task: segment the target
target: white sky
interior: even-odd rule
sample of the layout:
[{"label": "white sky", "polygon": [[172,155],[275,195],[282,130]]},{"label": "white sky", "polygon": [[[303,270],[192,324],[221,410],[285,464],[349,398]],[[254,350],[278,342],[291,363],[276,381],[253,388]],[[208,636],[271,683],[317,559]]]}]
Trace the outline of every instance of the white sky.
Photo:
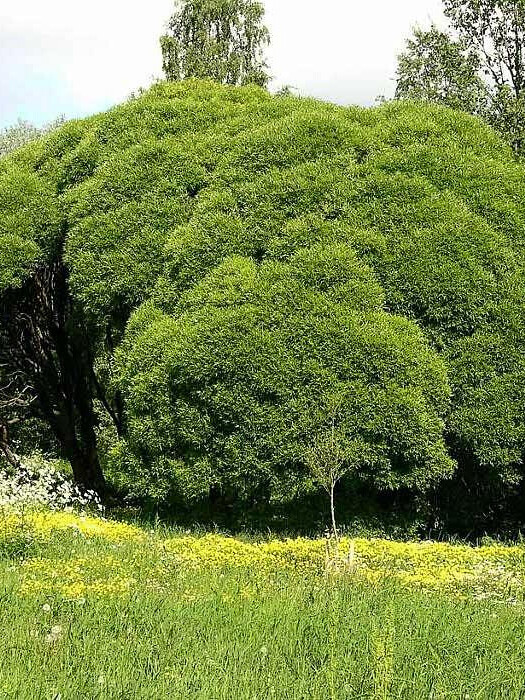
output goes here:
[{"label": "white sky", "polygon": [[[62,114],[71,117],[93,113],[119,102],[140,86],[149,86],[153,77],[162,75],[158,39],[173,8],[173,0],[34,0],[0,0],[0,128],[14,122],[18,117],[40,124]],[[266,22],[273,38],[268,54],[275,86],[287,84],[297,87],[301,93],[345,104],[372,104],[378,95],[392,96],[397,56],[414,24],[428,25],[432,19],[442,22],[441,0],[264,0],[267,12]]]}]

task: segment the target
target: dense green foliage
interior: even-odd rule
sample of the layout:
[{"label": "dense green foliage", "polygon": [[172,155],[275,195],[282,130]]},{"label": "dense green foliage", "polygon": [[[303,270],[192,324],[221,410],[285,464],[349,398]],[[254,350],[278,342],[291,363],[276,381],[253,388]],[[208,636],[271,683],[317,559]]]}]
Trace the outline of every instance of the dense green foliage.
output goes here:
[{"label": "dense green foliage", "polygon": [[[499,137],[475,118],[439,107],[394,102],[375,109],[341,108],[312,100],[273,97],[257,87],[235,88],[191,81],[158,85],[139,98],[88,120],[70,122],[47,138],[0,162],[0,236],[3,248],[0,295],[7,328],[33,280],[56,266],[66,274],[68,300],[60,330],[69,340],[64,354],[85,368],[67,381],[68,361],[57,363],[56,334],[49,333],[50,353],[65,388],[84,380],[82,391],[72,391],[70,405],[59,394],[54,410],[71,405],[76,443],[92,456],[95,424],[107,475],[161,496],[171,489],[187,499],[245,500],[252,503],[291,498],[313,489],[303,455],[314,437],[326,430],[326,406],[335,398],[343,404],[336,427],[351,459],[358,455],[353,481],[383,489],[408,488],[422,492],[457,468],[457,482],[475,493],[481,517],[480,493],[488,493],[488,509],[522,481],[525,438],[524,275],[525,186],[523,169]],[[49,418],[53,372],[37,388],[31,411],[45,415],[63,447],[62,427]],[[87,422],[78,395],[88,394],[95,413]],[[13,367],[11,340],[4,336],[3,354]],[[32,382],[30,363],[22,368]]]},{"label": "dense green foliage", "polygon": [[264,87],[269,79],[264,51],[269,42],[269,32],[263,23],[265,10],[264,5],[256,0],[176,0],[174,13],[169,21],[166,34],[161,37],[163,68],[167,79],[173,81],[191,78],[209,78],[221,83],[236,85],[253,83]]}]

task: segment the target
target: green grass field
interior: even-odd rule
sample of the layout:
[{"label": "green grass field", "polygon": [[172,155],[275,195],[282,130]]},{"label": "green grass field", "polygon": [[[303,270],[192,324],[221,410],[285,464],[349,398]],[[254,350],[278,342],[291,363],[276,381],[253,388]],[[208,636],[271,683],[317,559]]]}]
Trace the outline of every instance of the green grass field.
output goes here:
[{"label": "green grass field", "polygon": [[[309,540],[252,542],[213,535],[203,537],[156,531],[59,514],[18,521],[6,519],[0,533],[3,555],[0,565],[0,698],[81,700],[99,698],[160,700],[178,698],[229,699],[297,698],[516,699],[525,697],[525,611],[522,600],[524,548],[499,546],[475,548],[356,540],[356,569],[327,574],[323,570],[323,543]],[[442,584],[432,587],[427,573],[416,578],[417,569],[424,570],[426,560]],[[491,584],[487,573],[497,574],[506,571],[506,589]],[[464,587],[450,587],[450,579],[458,579],[462,570]],[[369,575],[382,569],[383,577]],[[486,559],[488,569],[479,569]]]}]

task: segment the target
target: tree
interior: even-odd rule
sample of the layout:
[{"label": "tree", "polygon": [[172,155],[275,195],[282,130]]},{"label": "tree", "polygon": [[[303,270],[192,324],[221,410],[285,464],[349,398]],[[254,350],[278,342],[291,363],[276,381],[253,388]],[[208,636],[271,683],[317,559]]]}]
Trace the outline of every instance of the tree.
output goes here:
[{"label": "tree", "polygon": [[0,157],[5,155],[10,152],[33,140],[38,137],[39,133],[38,129],[28,122],[20,120],[15,124],[0,131]]},{"label": "tree", "polygon": [[478,51],[482,61],[483,70],[497,88],[511,87],[515,97],[519,97],[525,89],[525,3],[521,0],[443,0],[445,13],[454,29],[469,48]]},{"label": "tree", "polygon": [[264,6],[255,0],[176,0],[176,9],[168,24],[168,33],[160,38],[163,58],[163,69],[168,80],[175,81],[187,78],[210,78],[221,83],[240,85],[250,83],[265,86],[269,79],[263,50],[269,44],[269,32],[263,24]]},{"label": "tree", "polygon": [[444,0],[444,9],[453,29],[467,46],[479,56],[482,70],[486,77],[492,93],[491,122],[508,136],[516,153],[522,152],[525,136],[525,126],[523,120],[525,109],[525,0]]},{"label": "tree", "polygon": [[[3,426],[4,446],[8,437],[7,427],[18,418],[37,416],[45,421],[61,446],[65,457],[70,460],[76,480],[89,488],[104,489],[104,481],[96,449],[94,399],[94,379],[91,354],[94,348],[87,339],[85,313],[75,302],[70,292],[67,267],[63,258],[64,224],[53,183],[33,170],[15,164],[18,153],[2,159],[0,170],[0,245],[2,252],[0,263],[0,379],[2,390],[0,405],[0,422]],[[41,143],[35,142],[26,147],[26,155],[38,153]]]},{"label": "tree", "polygon": [[366,465],[370,457],[367,453],[367,445],[363,441],[350,438],[342,432],[339,424],[344,412],[343,408],[345,400],[343,395],[335,396],[328,396],[328,405],[324,408],[322,418],[324,423],[315,434],[313,440],[305,450],[305,461],[314,479],[327,493],[329,497],[332,533],[334,539],[337,544],[339,538],[336,520],[335,503],[335,490],[340,481],[349,474],[356,473],[357,469]]},{"label": "tree", "polygon": [[17,123],[0,131],[0,157],[4,156],[13,151],[47,133],[57,128],[64,123],[65,117],[60,117],[40,129],[30,123],[19,119]]},{"label": "tree", "polygon": [[487,106],[487,90],[479,74],[480,62],[477,54],[458,41],[454,41],[450,36],[433,25],[428,32],[415,27],[413,37],[407,41],[407,51],[398,57],[396,99],[422,100],[443,104],[454,109],[461,109],[473,114],[485,115]]},{"label": "tree", "polygon": [[17,468],[21,465],[19,456],[13,450],[10,438],[10,431],[11,427],[20,421],[34,399],[34,395],[30,386],[26,385],[21,385],[19,378],[16,374],[8,377],[2,377],[0,367],[0,380],[3,385],[0,385],[0,452],[12,467]]},{"label": "tree", "polygon": [[422,493],[451,470],[455,461],[470,489],[477,480],[510,494],[523,477],[525,416],[516,397],[525,393],[525,276],[520,236],[525,215],[524,171],[491,128],[471,116],[438,106],[396,102],[368,111],[273,95],[257,86],[234,87],[195,80],[163,83],[107,113],[72,122],[0,160],[0,371],[7,401],[28,386],[31,405],[12,408],[13,417],[44,419],[79,481],[102,481],[101,473],[146,495],[160,491],[191,502],[223,496],[225,501],[254,505],[302,497],[314,488],[304,455],[316,435],[327,434],[325,396],[345,395],[335,432],[345,445],[363,445],[359,466],[345,477],[375,491],[401,489]]},{"label": "tree", "polygon": [[445,104],[486,118],[511,144],[516,154],[522,152],[525,139],[525,23],[525,4],[523,0],[443,0],[445,14],[450,23],[450,32],[442,32],[433,27],[426,32],[416,28],[413,39],[407,41],[407,51],[399,56],[396,96],[400,99],[420,99]]}]

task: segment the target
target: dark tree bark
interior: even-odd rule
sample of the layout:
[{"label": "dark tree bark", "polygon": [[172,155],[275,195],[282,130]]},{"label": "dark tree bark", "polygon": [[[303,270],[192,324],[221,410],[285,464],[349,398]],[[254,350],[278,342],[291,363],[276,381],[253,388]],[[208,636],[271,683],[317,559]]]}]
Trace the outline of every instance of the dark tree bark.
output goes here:
[{"label": "dark tree bark", "polygon": [[69,291],[66,269],[60,260],[37,270],[21,289],[8,290],[0,299],[0,362],[21,381],[31,386],[33,397],[31,413],[44,419],[50,427],[61,447],[63,454],[71,463],[75,481],[100,493],[105,491],[105,481],[99,462],[96,441],[96,420],[93,402],[95,391],[92,353],[85,321],[74,307]]}]

